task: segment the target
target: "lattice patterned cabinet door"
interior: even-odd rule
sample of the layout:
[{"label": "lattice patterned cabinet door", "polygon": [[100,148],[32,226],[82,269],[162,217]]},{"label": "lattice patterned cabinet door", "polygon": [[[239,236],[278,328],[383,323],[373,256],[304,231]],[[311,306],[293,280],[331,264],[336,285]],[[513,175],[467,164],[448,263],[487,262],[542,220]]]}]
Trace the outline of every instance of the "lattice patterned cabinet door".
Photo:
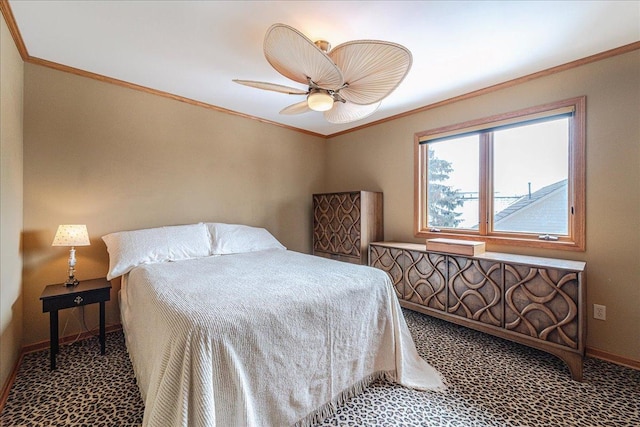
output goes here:
[{"label": "lattice patterned cabinet door", "polygon": [[332,229],[336,236],[339,236],[338,242],[334,249],[335,252],[347,255],[360,257],[361,217],[361,199],[359,191],[358,193],[347,193],[334,196],[339,200],[336,210],[336,216],[339,222]]},{"label": "lattice patterned cabinet door", "polygon": [[578,308],[579,288],[579,274],[575,272],[550,268],[540,268],[516,265],[505,265],[505,328],[510,330],[575,349],[579,347],[579,312]]},{"label": "lattice patterned cabinet door", "polygon": [[404,273],[403,275],[406,255],[404,250],[375,245],[370,245],[370,250],[369,265],[387,272],[392,282],[398,298],[402,300],[406,292],[405,288]]},{"label": "lattice patterned cabinet door", "polygon": [[331,242],[330,240],[332,235],[330,225],[334,216],[334,212],[329,201],[328,195],[321,194],[313,196],[314,222],[314,226],[313,230],[314,234],[313,239],[314,251],[328,252],[332,252]]},{"label": "lattice patterned cabinet door", "polygon": [[408,263],[405,268],[405,292],[403,299],[428,307],[444,312],[446,305],[446,256],[438,253],[429,253],[414,251],[406,251]]},{"label": "lattice patterned cabinet door", "polygon": [[314,195],[314,250],[324,252],[356,257],[361,257],[360,243],[361,229],[360,192],[349,193],[322,194]]},{"label": "lattice patterned cabinet door", "polygon": [[313,238],[313,254],[342,261],[359,264],[368,265],[369,243],[382,241],[384,236],[382,216],[383,204],[382,192],[360,191],[350,191],[352,192],[313,194],[314,231]]},{"label": "lattice patterned cabinet door", "polygon": [[448,312],[469,319],[496,326],[502,326],[502,295],[501,262],[481,260],[463,257],[449,256],[449,287]]}]

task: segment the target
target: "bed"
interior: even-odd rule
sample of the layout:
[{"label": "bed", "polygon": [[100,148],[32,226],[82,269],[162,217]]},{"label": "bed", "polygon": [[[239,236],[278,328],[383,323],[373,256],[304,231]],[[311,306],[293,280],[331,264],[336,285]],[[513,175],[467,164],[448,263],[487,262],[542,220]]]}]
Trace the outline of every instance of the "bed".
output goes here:
[{"label": "bed", "polygon": [[360,392],[374,379],[385,378],[411,388],[422,390],[441,390],[444,386],[440,375],[418,355],[388,276],[380,270],[326,259],[287,250],[264,229],[239,225],[207,223],[114,233],[103,237],[110,255],[109,278],[123,276],[120,296],[121,318],[128,351],[145,405],[143,426],[267,426],[312,425],[329,415],[348,398]]}]

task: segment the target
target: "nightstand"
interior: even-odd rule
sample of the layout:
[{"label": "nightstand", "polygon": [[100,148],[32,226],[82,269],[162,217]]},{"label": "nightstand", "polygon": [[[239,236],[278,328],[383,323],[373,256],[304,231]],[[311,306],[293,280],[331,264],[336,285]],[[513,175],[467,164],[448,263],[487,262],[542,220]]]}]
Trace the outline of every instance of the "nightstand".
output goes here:
[{"label": "nightstand", "polygon": [[104,278],[81,281],[77,286],[66,286],[63,284],[47,285],[40,297],[43,305],[43,313],[50,312],[50,352],[51,370],[56,369],[56,356],[59,351],[58,310],[86,305],[96,303],[100,303],[100,329],[99,338],[101,346],[101,354],[105,355],[105,302],[110,300],[110,295],[111,283]]}]

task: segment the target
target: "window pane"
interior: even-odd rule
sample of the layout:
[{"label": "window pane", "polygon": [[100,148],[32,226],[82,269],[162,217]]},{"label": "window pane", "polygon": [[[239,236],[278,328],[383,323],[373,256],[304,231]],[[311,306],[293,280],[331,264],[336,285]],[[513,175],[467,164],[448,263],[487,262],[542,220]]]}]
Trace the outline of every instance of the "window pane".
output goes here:
[{"label": "window pane", "polygon": [[568,185],[569,117],[494,132],[494,183],[493,204],[494,222],[493,227],[494,231],[568,235]]},{"label": "window pane", "polygon": [[456,228],[477,229],[479,220],[478,198],[479,184],[479,135],[473,135],[465,137],[443,140],[428,144],[428,163],[427,168],[428,174],[427,203],[428,201],[427,223],[429,227],[444,228]]}]

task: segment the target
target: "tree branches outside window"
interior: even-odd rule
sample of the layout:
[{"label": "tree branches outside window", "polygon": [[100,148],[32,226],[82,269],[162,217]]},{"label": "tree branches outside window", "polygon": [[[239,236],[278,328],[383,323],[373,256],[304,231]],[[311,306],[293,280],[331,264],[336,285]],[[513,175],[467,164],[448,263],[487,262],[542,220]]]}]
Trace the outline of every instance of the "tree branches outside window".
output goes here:
[{"label": "tree branches outside window", "polygon": [[428,154],[428,201],[428,212],[429,224],[436,227],[456,227],[463,221],[458,217],[462,214],[454,211],[463,205],[463,200],[458,190],[442,183],[448,180],[450,174],[453,170],[450,162],[436,157],[432,149],[428,149]]}]

